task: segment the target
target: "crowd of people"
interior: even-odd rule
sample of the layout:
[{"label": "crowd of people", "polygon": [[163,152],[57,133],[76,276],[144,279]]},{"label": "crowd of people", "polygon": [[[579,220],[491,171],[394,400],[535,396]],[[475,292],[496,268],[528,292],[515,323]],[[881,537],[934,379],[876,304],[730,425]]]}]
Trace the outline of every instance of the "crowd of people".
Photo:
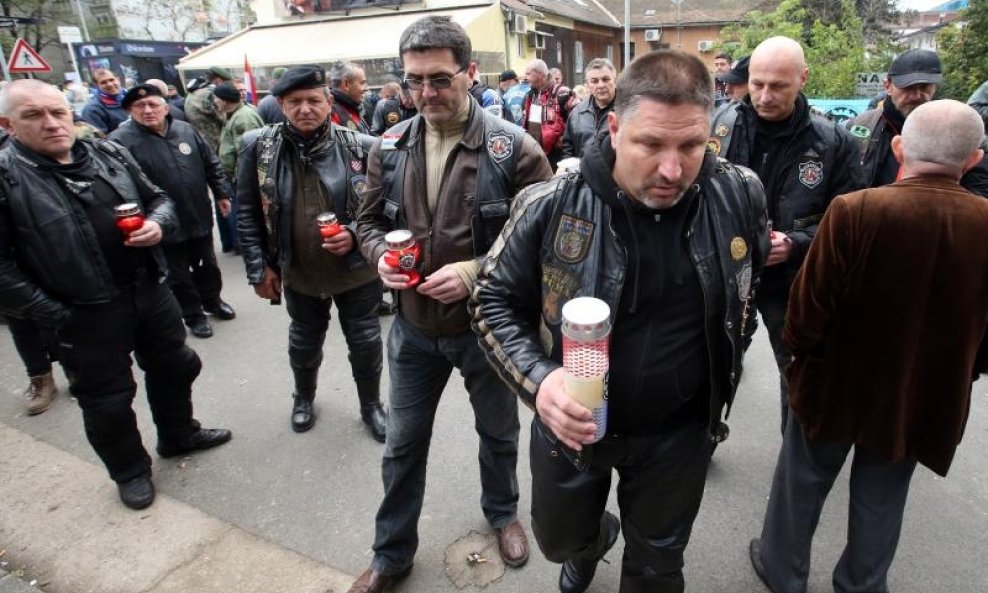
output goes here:
[{"label": "crowd of people", "polygon": [[[779,368],[782,443],[760,535],[748,544],[753,570],[773,593],[805,593],[811,542],[828,492],[853,449],[848,543],[832,577],[837,592],[886,591],[911,477],[918,463],[945,477],[965,428],[972,381],[988,369],[988,245],[988,159],[985,155],[984,86],[966,103],[934,97],[943,72],[932,50],[906,50],[889,67],[883,103],[844,125],[815,115],[802,91],[812,71],[797,40],[769,37],[742,59],[717,55],[714,75],[698,57],[666,49],[639,56],[620,73],[605,57],[587,62],[583,84],[570,89],[542,59],[500,74],[498,89],[480,82],[468,35],[448,17],[428,16],[411,23],[398,40],[403,80],[382,88],[376,105],[368,105],[366,72],[353,62],[277,69],[269,95],[254,109],[227,70],[216,68],[182,101],[160,80],[122,87],[112,71],[95,72],[98,91],[82,111],[97,133],[77,134],[70,100],[55,87],[36,80],[16,80],[0,90],[0,305],[30,376],[28,413],[43,413],[58,393],[50,366],[57,359],[81,408],[86,434],[128,507],[142,510],[154,502],[151,458],[142,445],[132,405],[136,392],[131,355],[141,369],[162,458],[223,446],[232,431],[206,428],[194,418],[192,387],[203,366],[185,336],[211,337],[210,319],[233,320],[237,313],[224,301],[212,231],[218,222],[223,251],[240,255],[256,296],[287,308],[292,431],[305,432],[316,424],[318,376],[334,304],[345,341],[361,418],[382,451],[383,496],[376,514],[372,559],[348,593],[382,593],[408,575],[414,564],[437,406],[455,367],[465,383],[479,439],[480,504],[505,566],[522,567],[531,553],[518,508],[519,400],[536,412],[531,425],[532,531],[545,558],[560,564],[559,591],[581,593],[591,585],[598,563],[624,534],[621,593],[682,593],[684,557],[715,448],[728,437],[727,420],[760,316]],[[607,428],[568,390],[562,308],[578,297],[595,297],[608,305],[610,364],[607,377]],[[392,293],[396,312],[385,347],[379,314],[384,294]],[[616,471],[619,516],[604,510]],[[379,386],[386,356],[390,378],[386,409]]]}]

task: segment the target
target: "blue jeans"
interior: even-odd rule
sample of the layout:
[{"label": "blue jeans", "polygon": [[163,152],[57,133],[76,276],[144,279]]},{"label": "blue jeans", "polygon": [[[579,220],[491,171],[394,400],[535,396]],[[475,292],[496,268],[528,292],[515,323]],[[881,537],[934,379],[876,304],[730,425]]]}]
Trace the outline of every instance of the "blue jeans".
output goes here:
[{"label": "blue jeans", "polygon": [[472,331],[453,337],[428,337],[415,329],[399,315],[392,325],[388,340],[388,349],[391,392],[386,444],[382,462],[384,496],[376,517],[373,569],[384,575],[396,574],[411,565],[418,546],[417,525],[423,504],[428,454],[436,411],[443,391],[454,367],[459,368],[474,410],[476,430],[480,438],[479,456],[482,493],[481,506],[487,520],[493,528],[505,527],[516,519],[519,493],[516,472],[519,429],[517,398],[500,380],[488,364]]}]

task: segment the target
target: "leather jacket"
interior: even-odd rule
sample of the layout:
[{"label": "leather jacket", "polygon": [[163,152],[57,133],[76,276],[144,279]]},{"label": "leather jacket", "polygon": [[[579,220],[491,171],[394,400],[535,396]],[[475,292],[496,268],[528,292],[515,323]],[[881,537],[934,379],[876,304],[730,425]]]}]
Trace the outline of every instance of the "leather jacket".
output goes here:
[{"label": "leather jacket", "polygon": [[[468,118],[462,137],[448,156],[434,213],[427,206],[426,186],[425,119],[419,115],[392,128],[375,144],[368,162],[368,181],[358,227],[361,250],[374,268],[386,249],[384,237],[389,231],[404,227],[411,230],[422,251],[422,260],[418,269],[424,278],[446,265],[478,258],[494,240],[508,216],[511,200],[523,187],[550,178],[552,173],[545,156],[535,140],[512,124],[487,112],[471,99]],[[455,336],[470,331],[465,299],[445,305],[412,289],[398,291],[400,314],[418,330],[430,336]],[[491,203],[483,197],[495,186],[495,179],[481,180],[482,164],[479,159],[489,159],[488,164],[498,167],[514,162],[513,170],[504,172],[508,182],[508,192],[498,191],[499,203]],[[392,191],[401,195],[401,212],[388,213],[392,205],[388,197]],[[397,156],[406,164],[388,175],[385,165]],[[477,224],[480,219],[488,219],[487,224]]]},{"label": "leather jacket", "polygon": [[[611,221],[616,211],[587,183],[584,160],[580,171],[532,186],[518,195],[510,220],[482,266],[470,300],[472,326],[490,363],[509,386],[533,409],[540,382],[562,364],[561,310],[564,304],[573,298],[589,295],[603,300],[610,306],[613,325],[625,281],[631,245],[616,234]],[[689,191],[697,193],[686,223],[685,239],[703,291],[706,323],[705,331],[710,363],[710,423],[711,435],[725,406],[731,405],[741,374],[743,352],[754,330],[753,297],[769,247],[764,192],[755,174],[708,153],[699,177]]]},{"label": "leather jacket", "polygon": [[150,179],[164,190],[174,201],[179,223],[177,231],[167,238],[166,243],[175,243],[211,235],[213,224],[213,207],[207,189],[212,189],[213,199],[232,198],[233,191],[216,155],[197,131],[187,122],[170,119],[164,137],[149,128],[132,120],[124,123],[111,134],[110,139],[126,147],[138,162]]},{"label": "leather jacket", "polygon": [[[780,139],[785,144],[772,147],[766,157],[780,159],[772,168],[775,174],[762,180],[768,201],[774,207],[773,229],[785,233],[793,243],[793,255],[784,263],[788,284],[799,269],[826,209],[834,197],[865,188],[864,177],[860,167],[858,144],[840,124],[812,115],[805,98],[800,94],[797,108],[789,129]],[[757,115],[747,96],[744,101],[728,103],[716,111],[711,124],[711,141],[719,150],[720,156],[734,163],[757,171],[761,168],[752,162],[757,124]]]},{"label": "leather jacket", "polygon": [[[248,282],[256,285],[263,280],[265,265],[280,274],[292,261],[295,175],[291,158],[285,158],[287,150],[297,150],[291,142],[285,143],[285,124],[278,123],[244,133],[237,165],[237,197],[238,201],[237,224],[241,251],[246,267]],[[374,141],[373,137],[349,131],[331,123],[327,130],[301,158],[309,160],[334,201],[334,210],[341,225],[346,225],[356,238],[356,215],[362,195],[365,178],[364,171],[367,152]],[[345,256],[348,268],[354,270],[365,267],[366,263],[356,248]]]},{"label": "leather jacket", "polygon": [[607,133],[607,115],[613,108],[613,101],[603,108],[598,108],[592,96],[583,100],[571,111],[566,123],[565,131],[562,140],[562,158],[581,157],[587,144]]},{"label": "leather jacket", "polygon": [[[96,234],[78,200],[65,198],[63,189],[53,175],[35,163],[42,158],[14,140],[0,152],[0,310],[14,317],[32,319],[43,327],[58,328],[70,314],[70,305],[105,303],[118,295],[119,291],[100,249]],[[113,187],[125,199],[139,204],[147,219],[158,223],[165,236],[174,231],[177,223],[172,200],[149,181],[127,150],[108,141],[77,140],[75,149],[87,150],[100,178]],[[160,283],[165,280],[167,265],[160,247],[151,247]]]}]

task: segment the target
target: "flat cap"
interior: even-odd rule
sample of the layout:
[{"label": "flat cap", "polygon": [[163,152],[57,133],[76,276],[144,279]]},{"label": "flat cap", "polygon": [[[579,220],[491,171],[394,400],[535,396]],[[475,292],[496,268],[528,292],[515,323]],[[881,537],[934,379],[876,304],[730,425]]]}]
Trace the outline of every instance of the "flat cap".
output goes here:
[{"label": "flat cap", "polygon": [[300,89],[308,89],[321,87],[326,85],[326,77],[325,70],[320,66],[312,64],[291,67],[276,83],[270,91],[273,96],[281,96],[290,91]]},{"label": "flat cap", "polygon": [[242,98],[239,89],[230,82],[225,82],[216,86],[213,91],[213,95],[225,101],[233,103],[239,103]]},{"label": "flat cap", "polygon": [[218,77],[226,81],[232,80],[233,77],[229,70],[216,66],[212,66],[207,71],[209,75]]},{"label": "flat cap", "polygon": [[121,103],[123,109],[128,110],[133,103],[146,97],[153,96],[164,98],[163,94],[157,86],[145,83],[134,86],[127,91]]},{"label": "flat cap", "polygon": [[892,63],[888,72],[888,76],[896,87],[903,88],[918,84],[941,84],[943,80],[941,63],[936,53],[930,50],[920,49],[910,49],[898,56]]},{"label": "flat cap", "polygon": [[746,56],[739,59],[728,72],[721,74],[718,78],[721,82],[731,84],[742,84],[748,82],[749,74],[749,68],[750,56]]}]

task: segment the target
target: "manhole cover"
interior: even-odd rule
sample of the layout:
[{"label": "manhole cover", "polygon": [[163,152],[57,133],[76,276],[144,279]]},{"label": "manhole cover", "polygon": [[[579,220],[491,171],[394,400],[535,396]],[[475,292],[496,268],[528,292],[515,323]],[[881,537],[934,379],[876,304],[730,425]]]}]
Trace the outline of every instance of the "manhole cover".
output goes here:
[{"label": "manhole cover", "polygon": [[502,578],[505,572],[505,566],[499,554],[496,538],[493,533],[482,533],[472,530],[470,533],[456,540],[446,548],[445,557],[445,569],[448,579],[459,589],[463,589],[469,586],[480,588],[484,588],[493,582]]}]

